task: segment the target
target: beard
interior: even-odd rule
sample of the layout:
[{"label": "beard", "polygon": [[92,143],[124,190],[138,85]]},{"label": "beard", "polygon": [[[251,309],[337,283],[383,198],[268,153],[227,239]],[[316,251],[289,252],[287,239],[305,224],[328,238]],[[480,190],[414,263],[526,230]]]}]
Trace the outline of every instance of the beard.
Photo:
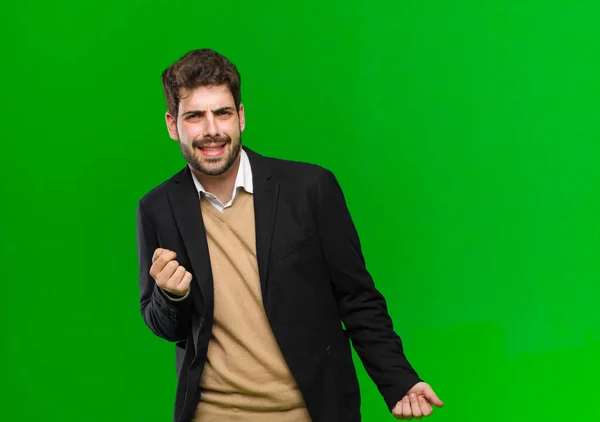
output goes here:
[{"label": "beard", "polygon": [[[233,141],[230,137],[226,135],[221,137],[205,138],[193,141],[191,147],[184,145],[180,142],[180,148],[183,155],[186,160],[193,169],[203,174],[210,176],[220,176],[229,170],[234,164],[240,153],[242,145],[241,133],[237,139]],[[199,152],[196,149],[211,143],[224,143],[227,152],[227,147],[230,147],[229,151],[222,157],[213,158],[201,157]]]}]

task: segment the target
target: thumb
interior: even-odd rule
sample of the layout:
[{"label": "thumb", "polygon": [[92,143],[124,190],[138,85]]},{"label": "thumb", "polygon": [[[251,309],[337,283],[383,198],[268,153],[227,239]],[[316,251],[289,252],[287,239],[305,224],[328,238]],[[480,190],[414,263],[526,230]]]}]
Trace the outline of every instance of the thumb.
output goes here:
[{"label": "thumb", "polygon": [[168,249],[161,248],[157,248],[154,253],[153,255],[152,262],[154,263],[163,253],[168,252]]},{"label": "thumb", "polygon": [[444,404],[438,397],[435,393],[431,388],[428,388],[423,392],[426,399],[431,403],[438,407],[442,407]]}]

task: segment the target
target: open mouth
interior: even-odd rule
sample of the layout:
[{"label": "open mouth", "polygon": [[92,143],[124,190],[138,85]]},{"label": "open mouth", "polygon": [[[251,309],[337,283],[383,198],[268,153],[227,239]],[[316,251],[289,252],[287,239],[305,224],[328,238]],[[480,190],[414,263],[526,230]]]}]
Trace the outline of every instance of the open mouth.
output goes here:
[{"label": "open mouth", "polygon": [[208,157],[216,157],[222,155],[225,151],[226,143],[217,143],[215,144],[208,144],[198,148],[196,148],[200,151],[201,155]]}]

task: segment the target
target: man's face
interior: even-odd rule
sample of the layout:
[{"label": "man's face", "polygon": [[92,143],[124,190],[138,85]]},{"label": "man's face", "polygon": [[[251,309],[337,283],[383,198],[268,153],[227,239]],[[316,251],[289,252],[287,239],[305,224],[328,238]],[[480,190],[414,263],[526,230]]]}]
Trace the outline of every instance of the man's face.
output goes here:
[{"label": "man's face", "polygon": [[239,155],[241,147],[241,133],[244,129],[245,125],[243,104],[236,112],[233,96],[226,85],[209,87],[203,86],[191,89],[180,89],[180,100],[177,120],[167,112],[166,117],[167,125],[171,138],[178,141],[183,155],[192,168],[201,173],[212,176],[218,176],[223,174],[233,166]]}]

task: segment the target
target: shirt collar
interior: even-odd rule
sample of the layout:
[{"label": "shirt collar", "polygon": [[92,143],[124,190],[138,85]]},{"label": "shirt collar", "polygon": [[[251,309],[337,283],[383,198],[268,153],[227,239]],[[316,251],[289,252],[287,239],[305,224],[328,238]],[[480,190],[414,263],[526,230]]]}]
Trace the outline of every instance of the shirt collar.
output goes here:
[{"label": "shirt collar", "polygon": [[[247,193],[253,194],[253,186],[252,173],[250,163],[246,151],[242,148],[240,152],[241,157],[239,166],[235,182],[233,191],[235,192],[239,187],[243,188]],[[194,173],[195,172],[191,172],[194,184],[198,192],[206,194],[207,192]]]}]

